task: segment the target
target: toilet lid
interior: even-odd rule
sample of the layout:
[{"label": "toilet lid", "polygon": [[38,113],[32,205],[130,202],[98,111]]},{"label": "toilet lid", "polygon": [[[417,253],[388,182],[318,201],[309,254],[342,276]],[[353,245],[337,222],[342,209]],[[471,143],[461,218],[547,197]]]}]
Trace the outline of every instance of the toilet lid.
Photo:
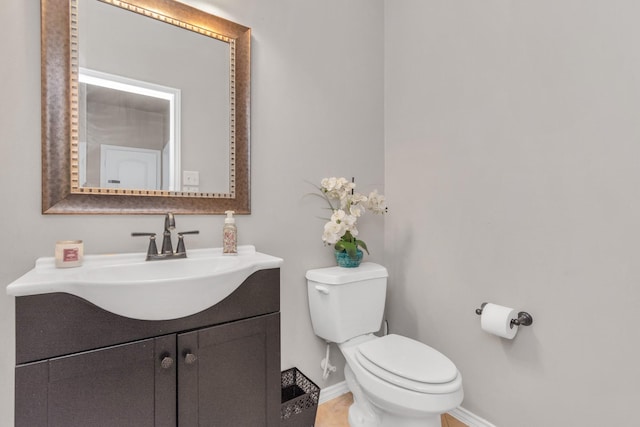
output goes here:
[{"label": "toilet lid", "polygon": [[458,370],[451,360],[436,350],[422,343],[399,335],[391,334],[364,343],[358,347],[358,355],[365,359],[368,366],[373,365],[378,368],[376,374],[392,382],[397,382],[391,377],[396,376],[419,383],[434,384],[441,384],[448,383],[456,379],[458,375]]}]

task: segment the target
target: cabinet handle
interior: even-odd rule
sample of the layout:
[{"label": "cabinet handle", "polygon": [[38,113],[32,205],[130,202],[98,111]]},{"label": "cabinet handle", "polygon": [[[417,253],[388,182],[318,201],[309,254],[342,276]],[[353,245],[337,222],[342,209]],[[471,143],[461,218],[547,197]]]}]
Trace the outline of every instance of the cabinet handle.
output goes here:
[{"label": "cabinet handle", "polygon": [[172,367],[174,362],[173,358],[166,356],[161,361],[161,367],[164,369],[168,369]]},{"label": "cabinet handle", "polygon": [[196,363],[197,357],[195,354],[192,353],[189,353],[185,354],[185,363],[189,365]]}]

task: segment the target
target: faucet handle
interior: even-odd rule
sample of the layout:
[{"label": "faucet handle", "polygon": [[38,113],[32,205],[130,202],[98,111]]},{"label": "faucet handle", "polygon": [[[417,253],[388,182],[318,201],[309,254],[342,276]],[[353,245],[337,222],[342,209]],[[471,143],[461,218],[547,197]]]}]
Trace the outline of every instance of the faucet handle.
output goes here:
[{"label": "faucet handle", "polygon": [[175,228],[175,218],[173,213],[169,212],[168,211],[165,215],[165,226],[164,224],[165,231],[172,230]]},{"label": "faucet handle", "polygon": [[183,252],[186,256],[186,247],[185,247],[183,235],[194,234],[199,234],[199,230],[193,230],[195,231],[178,232],[178,241],[176,251],[177,254],[182,254]]},{"label": "faucet handle", "polygon": [[149,244],[147,252],[147,261],[151,256],[155,255],[158,255],[158,252],[156,244],[156,233],[134,232],[130,234],[132,237],[147,236],[149,237]]}]

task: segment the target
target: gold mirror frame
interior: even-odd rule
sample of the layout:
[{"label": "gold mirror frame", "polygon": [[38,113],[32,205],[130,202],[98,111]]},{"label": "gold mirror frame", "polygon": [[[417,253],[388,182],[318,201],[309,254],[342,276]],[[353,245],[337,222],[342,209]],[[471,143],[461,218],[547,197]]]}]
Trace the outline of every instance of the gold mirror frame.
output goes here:
[{"label": "gold mirror frame", "polygon": [[232,170],[230,194],[222,197],[212,197],[206,193],[188,193],[150,190],[142,191],[111,189],[79,189],[77,185],[77,168],[72,167],[72,155],[77,159],[77,125],[78,117],[77,100],[78,80],[76,18],[77,20],[76,0],[41,0],[42,146],[42,214],[158,214],[169,212],[180,214],[221,214],[228,209],[240,214],[250,214],[250,46],[251,32],[249,28],[199,10],[173,0],[101,0],[201,34],[215,34],[217,39],[228,40],[233,47],[231,54],[232,90],[235,94],[235,101],[231,107],[232,137],[235,141],[235,152],[231,151],[231,160],[235,165],[235,174]]}]

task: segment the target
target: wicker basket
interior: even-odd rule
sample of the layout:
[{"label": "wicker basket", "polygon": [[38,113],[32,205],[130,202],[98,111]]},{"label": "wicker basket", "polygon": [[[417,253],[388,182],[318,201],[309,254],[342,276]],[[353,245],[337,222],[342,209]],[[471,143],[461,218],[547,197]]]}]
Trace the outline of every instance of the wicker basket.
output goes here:
[{"label": "wicker basket", "polygon": [[314,426],[320,392],[320,388],[294,367],[281,373],[281,427],[312,427]]}]

